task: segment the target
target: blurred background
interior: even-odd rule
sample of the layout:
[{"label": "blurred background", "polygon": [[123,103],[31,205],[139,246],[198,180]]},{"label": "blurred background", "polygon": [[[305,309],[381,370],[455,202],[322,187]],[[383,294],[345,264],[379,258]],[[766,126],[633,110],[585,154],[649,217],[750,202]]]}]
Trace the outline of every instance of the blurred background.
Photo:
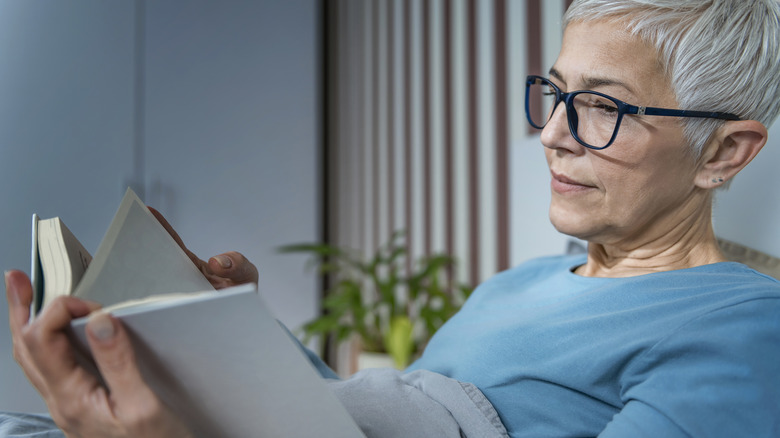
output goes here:
[{"label": "blurred background", "polygon": [[[324,240],[371,254],[397,230],[405,230],[411,259],[438,251],[455,255],[460,262],[459,279],[471,285],[531,257],[565,252],[570,242],[547,223],[549,178],[538,137],[527,129],[522,109],[525,74],[546,72],[554,61],[561,41],[560,19],[569,1],[513,0],[225,0],[129,0],[113,2],[98,0],[0,0],[0,183],[5,188],[0,195],[0,266],[30,271],[30,215],[59,216],[90,251],[95,251],[128,185],[148,203],[162,211],[192,250],[204,258],[229,250],[241,251],[260,268],[260,290],[280,320],[293,329],[319,313],[321,286],[301,256],[277,254],[278,245]],[[715,212],[716,232],[723,237],[780,257],[780,200],[771,181],[780,158],[780,126],[772,127],[770,144],[718,199]],[[5,300],[0,307],[0,410],[39,411],[46,409],[12,359]]]}]

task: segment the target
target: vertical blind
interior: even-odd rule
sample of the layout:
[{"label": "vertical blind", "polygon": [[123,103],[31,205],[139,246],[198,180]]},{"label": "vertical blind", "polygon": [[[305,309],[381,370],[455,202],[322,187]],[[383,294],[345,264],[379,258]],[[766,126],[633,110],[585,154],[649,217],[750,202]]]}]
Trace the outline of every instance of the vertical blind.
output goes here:
[{"label": "vertical blind", "polygon": [[454,254],[459,263],[458,280],[475,285],[498,271],[510,267],[509,149],[513,138],[528,134],[521,107],[525,73],[543,73],[553,62],[548,53],[556,54],[560,39],[559,19],[569,1],[511,0],[332,0],[325,2],[327,75],[326,87],[326,237],[329,243],[358,249],[368,256],[389,240],[395,231],[404,230],[411,261],[432,253]]}]

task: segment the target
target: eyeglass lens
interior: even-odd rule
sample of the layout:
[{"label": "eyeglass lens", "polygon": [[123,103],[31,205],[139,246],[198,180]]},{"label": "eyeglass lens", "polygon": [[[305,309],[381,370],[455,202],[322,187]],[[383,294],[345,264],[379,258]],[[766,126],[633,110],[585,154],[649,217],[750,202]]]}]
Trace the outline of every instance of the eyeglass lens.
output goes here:
[{"label": "eyeglass lens", "polygon": [[[572,134],[582,142],[593,148],[601,148],[607,145],[611,140],[619,121],[619,114],[617,104],[611,100],[600,95],[585,91],[586,92],[575,92],[570,98],[570,105],[566,105],[567,116]],[[549,82],[535,79],[528,88],[529,106],[528,113],[529,122],[536,128],[542,129],[552,116],[553,110],[556,106],[556,91]]]}]

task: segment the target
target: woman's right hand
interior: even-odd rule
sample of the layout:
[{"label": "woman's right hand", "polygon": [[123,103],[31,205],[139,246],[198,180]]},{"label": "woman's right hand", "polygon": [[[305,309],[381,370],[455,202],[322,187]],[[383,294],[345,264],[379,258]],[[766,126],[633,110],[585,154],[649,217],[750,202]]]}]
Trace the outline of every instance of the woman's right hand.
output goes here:
[{"label": "woman's right hand", "polygon": [[5,281],[14,356],[29,379],[43,397],[54,421],[68,437],[191,437],[184,425],[145,383],[138,369],[130,340],[120,321],[108,314],[98,313],[87,322],[87,337],[92,354],[105,382],[105,386],[78,364],[66,331],[73,319],[85,316],[101,306],[69,296],[59,297],[47,306],[37,318],[30,322],[30,306],[33,296],[29,278],[22,271],[10,271],[5,273]]}]

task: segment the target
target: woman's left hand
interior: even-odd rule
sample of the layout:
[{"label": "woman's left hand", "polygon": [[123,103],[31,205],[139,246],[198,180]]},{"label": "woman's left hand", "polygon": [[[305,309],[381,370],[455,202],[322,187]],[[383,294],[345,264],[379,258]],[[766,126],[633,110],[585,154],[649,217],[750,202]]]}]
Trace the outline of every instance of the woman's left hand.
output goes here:
[{"label": "woman's left hand", "polygon": [[87,322],[87,338],[94,359],[105,382],[105,386],[93,375],[79,365],[67,332],[73,319],[85,316],[99,308],[98,304],[67,296],[58,297],[30,322],[30,307],[33,297],[32,286],[27,275],[20,271],[10,271],[5,274],[5,279],[14,357],[46,403],[52,418],[68,437],[191,437],[185,426],[145,383],[136,364],[134,352],[127,333],[120,322],[108,314],[99,313]]}]

